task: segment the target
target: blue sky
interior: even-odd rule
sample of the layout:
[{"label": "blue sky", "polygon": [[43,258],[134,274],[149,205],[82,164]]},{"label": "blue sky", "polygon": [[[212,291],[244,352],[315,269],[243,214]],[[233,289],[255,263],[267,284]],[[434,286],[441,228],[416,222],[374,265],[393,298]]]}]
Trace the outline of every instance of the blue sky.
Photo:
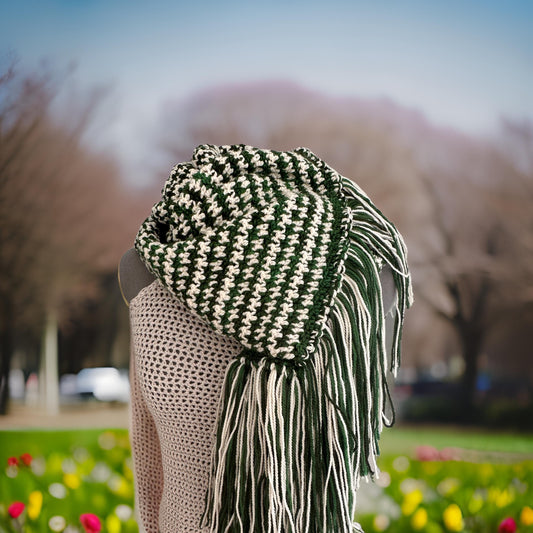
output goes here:
[{"label": "blue sky", "polygon": [[0,0],[0,53],[12,50],[28,68],[46,57],[59,67],[73,60],[77,63],[76,77],[80,85],[111,84],[113,88],[113,120],[104,139],[118,151],[127,166],[143,156],[142,148],[147,142],[142,133],[152,126],[163,101],[185,98],[198,89],[222,83],[266,79],[289,79],[330,94],[376,97],[385,96],[407,106],[421,109],[432,122],[474,133],[489,134],[494,131],[499,115],[533,118],[533,1],[409,0],[340,1],[318,2],[311,0],[236,1],[104,0]]}]

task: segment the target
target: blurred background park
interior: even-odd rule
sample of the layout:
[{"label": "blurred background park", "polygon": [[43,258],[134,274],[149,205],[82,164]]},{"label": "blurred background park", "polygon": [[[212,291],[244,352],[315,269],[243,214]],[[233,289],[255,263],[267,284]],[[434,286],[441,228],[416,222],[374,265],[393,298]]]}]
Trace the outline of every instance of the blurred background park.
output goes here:
[{"label": "blurred background park", "polygon": [[[419,513],[425,501],[368,519],[367,528],[381,532],[399,517],[395,531],[452,531],[454,507],[445,521],[444,511],[458,504],[466,531],[488,531],[516,504],[515,518],[528,530],[533,527],[532,492],[532,466],[523,466],[533,452],[533,366],[531,362],[533,316],[533,4],[528,1],[354,1],[220,2],[61,0],[24,0],[0,5],[0,429],[39,427],[40,444],[57,440],[46,432],[47,427],[112,427],[115,448],[127,449],[128,411],[129,315],[117,283],[117,266],[161,190],[172,165],[188,159],[197,144],[247,144],[284,151],[304,145],[360,185],[402,232],[408,247],[416,300],[405,321],[401,370],[394,390],[399,424],[383,447],[394,481],[381,487],[393,500],[426,493],[419,486],[401,487],[402,478],[424,477],[393,460],[414,453],[414,461],[463,460],[473,465],[479,456],[435,455],[437,448],[453,446],[503,454],[489,461],[519,463],[522,475],[506,463],[498,476],[509,478],[502,490],[517,497],[490,508],[502,510],[481,524],[467,518],[476,513],[458,498],[456,485],[442,488],[443,509]],[[0,431],[1,460],[18,449],[40,455],[34,439],[24,431]],[[63,460],[83,447],[70,432],[56,470],[64,477]],[[114,459],[125,483],[131,483],[126,451]],[[132,491],[115,482],[115,506],[125,505]],[[102,455],[110,440],[89,432],[84,435]],[[441,427],[437,432],[420,433],[418,424]],[[428,444],[427,455],[416,456],[415,444]],[[134,527],[119,514],[122,531]],[[464,501],[475,500],[475,482]],[[112,519],[107,530],[121,531]]]}]

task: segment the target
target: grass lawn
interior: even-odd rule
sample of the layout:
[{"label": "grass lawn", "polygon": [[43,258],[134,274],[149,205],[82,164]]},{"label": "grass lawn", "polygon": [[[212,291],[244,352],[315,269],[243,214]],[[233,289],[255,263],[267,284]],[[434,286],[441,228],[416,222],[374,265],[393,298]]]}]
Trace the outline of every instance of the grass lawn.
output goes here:
[{"label": "grass lawn", "polygon": [[468,428],[440,426],[436,427],[423,426],[417,427],[396,426],[392,428],[385,428],[381,436],[380,445],[382,455],[410,454],[418,445],[429,445],[441,449],[447,447],[454,447],[485,452],[500,452],[512,454],[524,454],[533,458],[533,434],[507,433],[488,432],[483,430]]},{"label": "grass lawn", "polygon": [[[43,455],[48,455],[54,452],[64,452],[74,447],[97,447],[98,437],[107,430],[101,429],[65,430],[58,429],[44,430],[41,429],[35,430],[8,430],[0,431],[0,461],[5,457],[16,456],[26,452],[34,456]],[[127,438],[127,430],[121,429],[117,429],[112,432],[122,437]]]},{"label": "grass lawn", "polygon": [[[486,452],[500,452],[512,454],[522,454],[533,457],[533,434],[507,433],[488,432],[483,430],[447,426],[432,427],[426,426],[416,427],[396,426],[392,428],[384,428],[380,442],[381,452],[384,456],[388,455],[411,454],[416,447],[421,444],[433,446],[437,448],[455,447]],[[91,446],[96,444],[99,436],[106,430],[100,429],[66,430],[8,430],[0,431],[0,452],[2,456],[18,455],[23,452],[27,452],[33,455],[46,454],[58,450],[68,449],[74,446]],[[112,431],[117,435],[127,438],[127,430],[119,429]]]}]

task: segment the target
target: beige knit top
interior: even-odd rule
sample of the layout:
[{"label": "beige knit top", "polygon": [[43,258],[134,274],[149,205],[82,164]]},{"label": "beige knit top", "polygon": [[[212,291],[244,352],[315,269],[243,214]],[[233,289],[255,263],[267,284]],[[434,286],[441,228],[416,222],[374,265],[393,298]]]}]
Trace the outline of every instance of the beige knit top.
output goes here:
[{"label": "beige knit top", "polygon": [[218,404],[227,365],[243,348],[233,339],[218,334],[193,314],[156,280],[140,291],[130,302],[131,350],[130,380],[131,384],[130,435],[135,478],[136,502],[140,531],[148,533],[199,533],[208,529],[199,527],[208,481]]}]

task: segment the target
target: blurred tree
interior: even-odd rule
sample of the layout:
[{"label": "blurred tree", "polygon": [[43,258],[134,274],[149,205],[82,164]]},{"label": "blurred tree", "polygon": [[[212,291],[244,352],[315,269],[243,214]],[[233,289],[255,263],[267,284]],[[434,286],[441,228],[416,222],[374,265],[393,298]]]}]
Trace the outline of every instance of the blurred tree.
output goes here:
[{"label": "blurred tree", "polygon": [[[494,334],[506,324],[513,313],[523,313],[526,296],[531,285],[531,251],[528,260],[527,243],[523,240],[524,232],[516,224],[528,224],[524,219],[531,216],[531,195],[525,194],[524,177],[506,153],[488,141],[477,141],[449,132],[444,135],[435,134],[435,141],[448,156],[434,159],[420,169],[421,182],[431,206],[427,228],[419,294],[436,314],[447,322],[455,332],[464,361],[461,403],[465,419],[472,415],[476,394],[479,360],[484,351],[489,350]],[[494,357],[509,357],[509,353],[501,352]]]},{"label": "blurred tree", "polygon": [[507,254],[515,258],[513,271],[508,271],[507,286],[516,302],[523,304],[530,313],[533,309],[533,120],[515,121],[502,118],[501,127],[501,137],[495,145],[493,158],[505,164],[502,173],[502,177],[490,198],[491,206],[497,213],[503,227]]},{"label": "blurred tree", "polygon": [[[193,149],[199,144],[247,144],[281,150],[290,150],[305,145],[342,174],[355,180],[405,233],[416,232],[421,197],[416,180],[416,168],[411,151],[402,141],[399,132],[389,126],[392,104],[369,106],[368,102],[354,98],[340,98],[328,97],[319,92],[308,90],[291,83],[274,81],[219,87],[207,90],[184,102],[175,105],[168,103],[163,110],[159,129],[159,144],[165,155],[163,177],[176,162],[190,159]],[[410,209],[404,208],[409,203]]]},{"label": "blurred tree", "polygon": [[[523,125],[509,122],[503,136],[507,143],[497,144],[430,125],[421,114],[385,100],[367,101],[354,98],[331,98],[289,83],[273,82],[216,87],[178,104],[168,103],[163,110],[160,126],[160,144],[165,154],[165,171],[177,162],[189,159],[195,146],[202,143],[223,144],[243,143],[283,150],[307,146],[343,174],[352,178],[367,191],[376,203],[396,224],[407,240],[416,291],[424,305],[415,305],[406,324],[404,355],[409,363],[430,364],[436,357],[423,351],[427,348],[450,354],[450,343],[435,324],[436,317],[451,326],[464,360],[462,405],[466,414],[474,399],[480,354],[490,345],[492,332],[509,317],[512,309],[522,312],[525,297],[531,297],[531,250],[533,242],[531,238],[531,187],[527,196],[524,189],[531,186],[531,179],[525,168],[531,168],[532,131]],[[424,337],[436,337],[439,347]],[[504,358],[508,355],[499,351],[497,357]],[[428,309],[435,317],[428,318]]]},{"label": "blurred tree", "polygon": [[525,384],[533,382],[533,368],[530,363],[531,347],[531,329],[533,324],[533,123],[530,119],[521,121],[501,119],[501,134],[494,144],[493,161],[500,161],[501,178],[490,192],[489,201],[490,210],[499,218],[502,231],[502,244],[505,255],[508,259],[505,264],[500,265],[497,273],[502,285],[501,298],[505,303],[507,311],[500,322],[492,351],[506,355],[496,360],[497,365],[494,370],[507,379],[514,377],[515,381],[523,381],[517,388],[523,388]]},{"label": "blurred tree", "polygon": [[95,93],[78,101],[78,108],[69,113],[69,123],[59,123],[51,111],[52,102],[66,79],[45,68],[39,73],[23,74],[11,64],[0,76],[0,349],[2,357],[0,368],[0,413],[6,413],[8,393],[8,376],[16,335],[27,335],[39,342],[48,315],[57,313],[63,322],[86,298],[97,295],[99,274],[115,268],[121,249],[125,247],[127,196],[119,182],[117,168],[109,157],[91,152],[82,141],[82,137],[98,106],[102,95]]},{"label": "blurred tree", "polygon": [[[499,231],[495,221],[473,231],[472,223],[476,221],[471,210],[471,203],[476,209],[479,205],[479,196],[465,182],[455,179],[452,186],[446,178],[439,183],[435,173],[430,180],[427,176],[423,178],[433,205],[433,236],[431,250],[426,258],[425,269],[430,271],[419,293],[437,315],[449,323],[457,335],[465,364],[463,378],[463,396],[461,400],[467,413],[471,411],[476,387],[477,363],[493,318],[491,311],[491,306],[495,290],[494,281],[489,273],[488,265],[498,252]],[[451,205],[455,214],[449,214]],[[448,188],[443,195],[442,188]],[[466,204],[459,206],[457,202]]]}]

